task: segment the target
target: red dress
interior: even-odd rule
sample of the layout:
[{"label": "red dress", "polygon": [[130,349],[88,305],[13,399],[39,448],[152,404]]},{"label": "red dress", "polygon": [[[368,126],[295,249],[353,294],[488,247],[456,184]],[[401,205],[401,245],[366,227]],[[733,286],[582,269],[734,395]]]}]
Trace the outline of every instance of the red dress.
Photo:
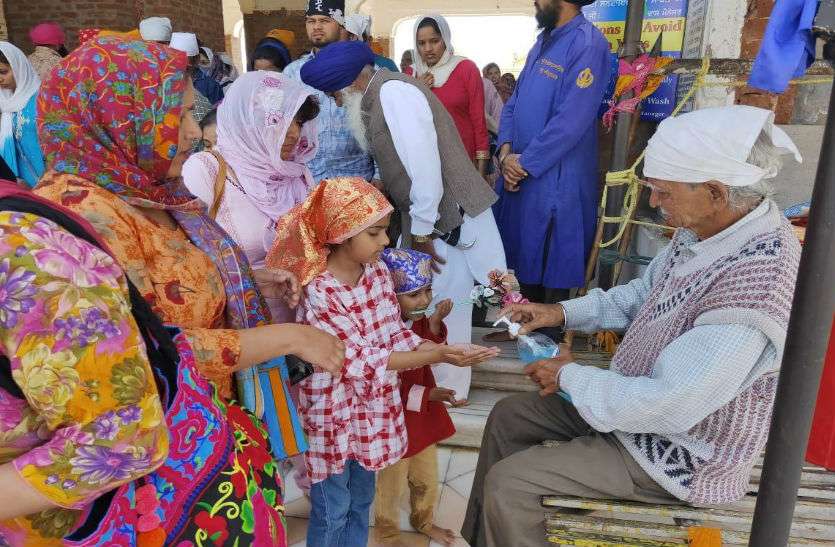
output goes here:
[{"label": "red dress", "polygon": [[819,392],[807,451],[806,460],[810,463],[824,467],[830,470],[835,470],[835,318],[834,316]]},{"label": "red dress", "polygon": [[[429,392],[437,386],[430,365],[419,368],[400,372],[400,392],[403,405],[408,441],[408,449],[402,458],[407,458],[419,453],[428,447],[452,436],[456,431],[443,402],[429,401]],[[434,335],[429,326],[429,320],[425,317],[413,324],[411,330],[423,339],[445,345],[447,335],[445,325],[439,337]]]},{"label": "red dress", "polygon": [[483,83],[481,73],[475,64],[469,60],[463,60],[458,64],[442,87],[433,87],[432,90],[451,115],[457,127],[464,145],[471,159],[489,159],[489,144],[485,113],[485,104]]}]

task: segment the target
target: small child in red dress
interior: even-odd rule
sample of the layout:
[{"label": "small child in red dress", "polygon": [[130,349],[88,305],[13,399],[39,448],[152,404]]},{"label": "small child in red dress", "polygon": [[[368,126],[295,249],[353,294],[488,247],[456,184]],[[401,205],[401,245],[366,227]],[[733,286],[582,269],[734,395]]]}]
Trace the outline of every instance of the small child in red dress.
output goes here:
[{"label": "small child in red dress", "polygon": [[[400,541],[399,521],[400,501],[405,485],[409,484],[411,509],[409,522],[419,532],[444,545],[454,545],[455,533],[434,524],[435,503],[438,487],[437,464],[437,443],[453,435],[455,430],[444,403],[456,406],[466,403],[455,401],[454,390],[437,387],[431,366],[427,366],[400,372],[400,395],[403,402],[408,442],[408,448],[401,461],[378,472],[375,511],[375,534],[381,542],[395,544]],[[449,300],[440,301],[429,318],[424,313],[432,301],[432,257],[414,250],[388,249],[381,256],[391,272],[402,318],[414,333],[427,340],[445,345],[447,333],[443,320],[450,313],[453,303]]]},{"label": "small child in red dress", "polygon": [[471,366],[495,356],[498,350],[469,346],[448,346],[426,341],[406,327],[402,320],[389,271],[380,258],[389,241],[386,233],[392,208],[381,192],[360,178],[338,178],[321,181],[305,201],[279,220],[276,239],[267,259],[268,267],[292,271],[304,287],[304,297],[300,309],[304,322],[339,337],[345,344],[345,361],[340,374],[318,370],[300,383],[299,409],[310,448],[304,458],[311,483],[311,511],[307,535],[307,547],[353,547],[367,545],[370,507],[375,494],[375,472],[399,461],[406,450],[407,438],[396,372],[440,362]]}]

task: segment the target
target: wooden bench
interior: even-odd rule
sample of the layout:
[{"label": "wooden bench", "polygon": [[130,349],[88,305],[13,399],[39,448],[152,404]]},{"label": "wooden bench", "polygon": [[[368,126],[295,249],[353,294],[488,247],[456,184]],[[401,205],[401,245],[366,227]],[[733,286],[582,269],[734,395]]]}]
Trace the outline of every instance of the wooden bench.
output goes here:
[{"label": "wooden bench", "polygon": [[[759,461],[752,476],[752,491],[742,500],[734,504],[713,508],[700,508],[681,505],[654,505],[621,501],[596,500],[559,496],[542,496],[542,506],[546,508],[545,527],[547,541],[559,545],[573,545],[587,547],[671,547],[690,544],[690,528],[695,527],[721,528],[723,545],[747,545],[762,465]],[[817,466],[805,466],[802,471],[802,476],[791,534],[790,546],[835,546],[835,474]]]}]

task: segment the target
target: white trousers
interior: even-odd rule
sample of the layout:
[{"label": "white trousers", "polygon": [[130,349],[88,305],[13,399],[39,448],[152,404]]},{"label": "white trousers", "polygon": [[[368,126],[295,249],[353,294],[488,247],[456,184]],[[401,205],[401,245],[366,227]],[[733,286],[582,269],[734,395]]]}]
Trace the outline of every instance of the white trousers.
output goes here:
[{"label": "white trousers", "polygon": [[[433,282],[434,302],[449,298],[456,304],[468,299],[475,283],[484,284],[488,283],[488,272],[497,269],[503,271],[507,269],[504,249],[491,208],[474,218],[464,215],[460,245],[473,244],[467,248],[453,247],[441,241],[435,240],[435,249],[438,256],[446,261],[439,274],[435,274]],[[461,400],[468,398],[472,373],[471,368],[463,368],[448,364],[433,365],[433,371],[438,386],[455,390],[456,399]],[[472,305],[461,304],[454,306],[452,311],[445,321],[447,327],[449,344],[472,343]]]}]

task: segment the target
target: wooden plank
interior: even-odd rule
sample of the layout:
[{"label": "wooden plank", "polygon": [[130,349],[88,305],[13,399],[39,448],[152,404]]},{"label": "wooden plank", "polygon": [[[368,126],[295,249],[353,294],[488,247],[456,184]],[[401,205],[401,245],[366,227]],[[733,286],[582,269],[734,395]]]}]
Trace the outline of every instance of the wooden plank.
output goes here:
[{"label": "wooden plank", "polygon": [[[620,501],[592,500],[569,497],[553,496],[543,496],[542,501],[543,506],[554,508],[573,508],[594,511],[670,519],[677,518],[719,524],[724,528],[728,527],[742,529],[750,527],[755,499],[749,496],[744,502],[721,508],[699,508],[681,505],[654,505]],[[835,505],[812,500],[798,500],[792,530],[792,536],[800,538],[835,540]]]},{"label": "wooden plank", "polygon": [[[687,527],[668,524],[600,517],[554,513],[546,518],[545,524],[547,533],[557,533],[561,531],[582,532],[644,540],[665,541],[689,539]],[[723,544],[730,545],[748,545],[748,534],[743,532],[723,530],[722,536]]]},{"label": "wooden plank", "polygon": [[664,541],[646,540],[640,540],[628,537],[622,537],[600,534],[594,534],[582,532],[564,531],[557,531],[553,533],[547,533],[546,538],[549,542],[557,545],[561,545],[583,547],[677,547],[689,544],[687,541],[680,541],[668,540]]},{"label": "wooden plank", "polygon": [[[678,542],[673,545],[686,544],[688,539],[688,527],[668,524],[627,520],[612,518],[555,513],[546,517],[545,525],[547,535],[554,536],[568,532],[580,537],[588,536],[612,538],[612,541],[627,541],[626,545],[633,545],[635,541]],[[722,545],[748,545],[749,535],[746,531],[722,529]],[[829,539],[815,539],[799,537],[792,537],[789,542],[789,546],[831,546],[833,542]]]},{"label": "wooden plank", "polygon": [[[804,484],[802,482],[798,492],[798,497],[823,501],[835,501],[835,484]],[[759,483],[755,482],[750,486],[750,493],[754,494],[758,493],[759,487]],[[833,506],[833,511],[835,511],[835,506]]]},{"label": "wooden plank", "polygon": [[[835,473],[819,468],[812,466],[802,467],[801,476],[801,485],[835,485]],[[751,479],[752,483],[757,484],[760,482],[762,471],[762,466],[755,466],[752,472]]]},{"label": "wooden plank", "polygon": [[[832,523],[835,522],[835,505],[829,502],[804,498],[799,497],[795,509],[795,518],[812,519],[816,519]],[[756,502],[756,496],[747,496],[739,501],[724,507],[731,511],[743,512],[749,515],[753,515]]]}]

